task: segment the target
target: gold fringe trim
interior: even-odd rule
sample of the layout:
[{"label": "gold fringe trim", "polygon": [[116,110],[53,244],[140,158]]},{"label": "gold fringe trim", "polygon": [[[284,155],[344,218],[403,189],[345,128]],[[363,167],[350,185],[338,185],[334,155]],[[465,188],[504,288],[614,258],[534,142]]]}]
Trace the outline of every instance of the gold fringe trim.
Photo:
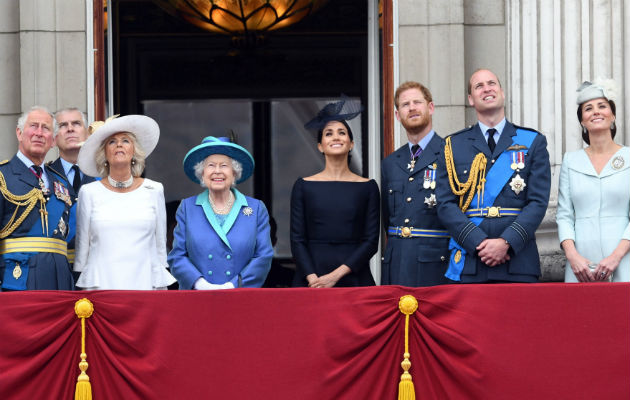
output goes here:
[{"label": "gold fringe trim", "polygon": [[478,195],[477,208],[483,203],[484,190],[485,190],[487,158],[483,153],[478,153],[475,157],[470,167],[470,172],[466,183],[461,183],[458,179],[453,156],[451,139],[450,135],[446,140],[444,152],[449,182],[452,192],[459,197],[459,207],[464,212],[467,210],[475,194],[475,188]]},{"label": "gold fringe trim", "polygon": [[[10,192],[7,186],[4,175],[0,172],[0,192],[5,199],[16,207],[11,217],[5,226],[0,229],[0,239],[6,238],[10,235],[21,225],[24,220],[31,212],[38,202],[40,203],[40,212],[43,234],[48,237],[48,213],[46,209],[46,201],[41,189],[35,188],[23,195],[16,195]],[[19,207],[25,207],[24,211],[18,216]]]},{"label": "gold fringe trim", "polygon": [[415,391],[411,374],[408,372],[411,366],[409,348],[409,316],[415,312],[418,307],[418,303],[415,297],[411,295],[405,295],[400,298],[399,303],[399,309],[401,313],[405,314],[405,347],[404,358],[401,364],[403,371],[399,385],[398,396],[398,400],[415,400]]},{"label": "gold fringe trim", "polygon": [[77,379],[75,394],[75,400],[92,400],[91,384],[89,378],[85,371],[88,369],[88,364],[86,360],[87,356],[85,349],[85,319],[90,317],[93,313],[94,309],[93,304],[86,298],[82,298],[75,303],[75,312],[77,317],[81,319],[81,350],[79,368],[81,372]]}]

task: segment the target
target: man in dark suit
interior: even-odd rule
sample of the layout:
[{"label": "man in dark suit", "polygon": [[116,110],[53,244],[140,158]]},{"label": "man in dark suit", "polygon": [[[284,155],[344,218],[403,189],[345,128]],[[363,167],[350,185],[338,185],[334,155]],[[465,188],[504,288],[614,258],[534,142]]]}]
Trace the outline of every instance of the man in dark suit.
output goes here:
[{"label": "man in dark suit", "polygon": [[76,108],[67,108],[59,111],[55,114],[56,125],[55,136],[55,143],[59,151],[59,158],[51,163],[51,167],[62,174],[70,184],[69,188],[72,201],[72,207],[70,212],[69,225],[69,232],[67,237],[68,245],[68,257],[71,267],[74,261],[74,256],[76,225],[76,204],[80,187],[84,184],[92,182],[96,179],[81,172],[77,164],[78,154],[82,143],[86,140],[88,136],[86,119],[84,114]]},{"label": "man in dark suit", "polygon": [[383,160],[381,171],[381,186],[383,222],[387,233],[387,245],[382,261],[381,284],[392,284],[410,286],[428,286],[449,283],[445,276],[448,254],[448,233],[437,218],[436,205],[439,199],[436,195],[437,173],[436,169],[439,155],[444,145],[444,140],[435,133],[432,127],[432,115],[435,110],[430,91],[418,82],[404,82],[395,92],[395,115],[406,131],[408,142]]},{"label": "man in dark suit", "polygon": [[34,107],[19,118],[16,131],[19,146],[17,154],[9,161],[0,161],[0,278],[3,290],[48,289],[70,290],[75,288],[67,258],[67,246],[65,240],[68,233],[68,221],[71,202],[68,181],[58,172],[43,163],[48,151],[52,146],[54,126],[52,113],[42,107]]},{"label": "man in dark suit", "polygon": [[539,255],[535,239],[535,232],[544,217],[548,204],[550,189],[550,168],[546,137],[533,130],[514,125],[505,119],[504,105],[505,97],[498,78],[492,71],[481,69],[474,72],[469,80],[468,91],[469,104],[476,109],[478,123],[448,137],[440,163],[437,194],[438,198],[438,216],[451,234],[451,255],[447,277],[465,283],[536,282],[540,274]]}]

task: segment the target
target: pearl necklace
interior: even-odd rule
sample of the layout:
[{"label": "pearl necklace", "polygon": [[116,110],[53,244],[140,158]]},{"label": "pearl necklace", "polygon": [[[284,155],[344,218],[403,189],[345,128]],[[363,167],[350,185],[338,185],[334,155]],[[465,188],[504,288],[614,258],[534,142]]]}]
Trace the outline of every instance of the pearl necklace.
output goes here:
[{"label": "pearl necklace", "polygon": [[125,189],[131,187],[133,183],[133,176],[131,176],[128,180],[122,181],[118,181],[114,179],[109,175],[107,177],[109,184],[113,187],[120,189]]},{"label": "pearl necklace", "polygon": [[234,196],[232,192],[230,190],[229,194],[229,198],[224,207],[220,208],[216,207],[210,193],[208,195],[209,201],[213,210],[216,214],[220,214],[223,215],[228,214],[231,209],[234,202]]}]

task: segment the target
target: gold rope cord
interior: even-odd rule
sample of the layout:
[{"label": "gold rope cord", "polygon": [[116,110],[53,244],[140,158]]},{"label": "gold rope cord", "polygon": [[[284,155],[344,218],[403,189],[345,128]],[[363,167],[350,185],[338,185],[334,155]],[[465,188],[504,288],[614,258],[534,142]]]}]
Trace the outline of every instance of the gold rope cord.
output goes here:
[{"label": "gold rope cord", "polygon": [[457,176],[453,154],[452,150],[451,137],[447,137],[444,150],[446,165],[450,186],[453,193],[459,197],[459,206],[463,213],[468,209],[476,191],[478,195],[477,208],[479,208],[480,203],[483,204],[483,200],[486,178],[485,180],[487,161],[486,156],[482,153],[478,153],[473,160],[470,169],[470,173],[466,182],[462,184],[459,180]]},{"label": "gold rope cord", "polygon": [[[47,228],[48,220],[45,204],[45,198],[41,190],[37,188],[35,188],[23,195],[16,195],[10,192],[7,186],[4,175],[0,171],[0,191],[5,199],[16,206],[15,211],[6,225],[0,231],[0,239],[4,239],[13,233],[17,227],[19,227],[24,220],[30,213],[39,200],[40,206],[40,213],[42,221],[42,225],[43,233],[48,236]],[[23,213],[16,219],[17,214],[20,207],[26,207]]]},{"label": "gold rope cord", "polygon": [[82,298],[76,302],[74,307],[77,317],[81,319],[81,350],[79,368],[81,372],[77,379],[75,394],[75,400],[92,400],[92,394],[90,381],[86,371],[88,368],[88,364],[86,360],[87,356],[85,348],[85,319],[90,317],[93,313],[94,309],[93,304],[86,298]]},{"label": "gold rope cord", "polygon": [[399,385],[398,400],[415,400],[415,391],[411,374],[408,372],[411,366],[409,348],[409,317],[418,309],[418,303],[415,297],[411,295],[405,295],[400,298],[399,303],[399,309],[401,313],[405,314],[405,347],[404,358],[401,364],[403,371]]}]

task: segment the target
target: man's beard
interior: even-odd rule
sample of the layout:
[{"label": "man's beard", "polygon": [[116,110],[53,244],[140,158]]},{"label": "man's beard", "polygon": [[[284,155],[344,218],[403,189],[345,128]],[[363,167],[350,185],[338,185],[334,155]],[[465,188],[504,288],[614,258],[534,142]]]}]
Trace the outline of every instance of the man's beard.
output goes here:
[{"label": "man's beard", "polygon": [[401,120],[401,123],[405,129],[409,133],[419,133],[423,131],[427,127],[429,123],[429,118],[425,115],[421,115],[419,120],[412,122],[414,123],[409,123],[408,120],[404,119]]}]

